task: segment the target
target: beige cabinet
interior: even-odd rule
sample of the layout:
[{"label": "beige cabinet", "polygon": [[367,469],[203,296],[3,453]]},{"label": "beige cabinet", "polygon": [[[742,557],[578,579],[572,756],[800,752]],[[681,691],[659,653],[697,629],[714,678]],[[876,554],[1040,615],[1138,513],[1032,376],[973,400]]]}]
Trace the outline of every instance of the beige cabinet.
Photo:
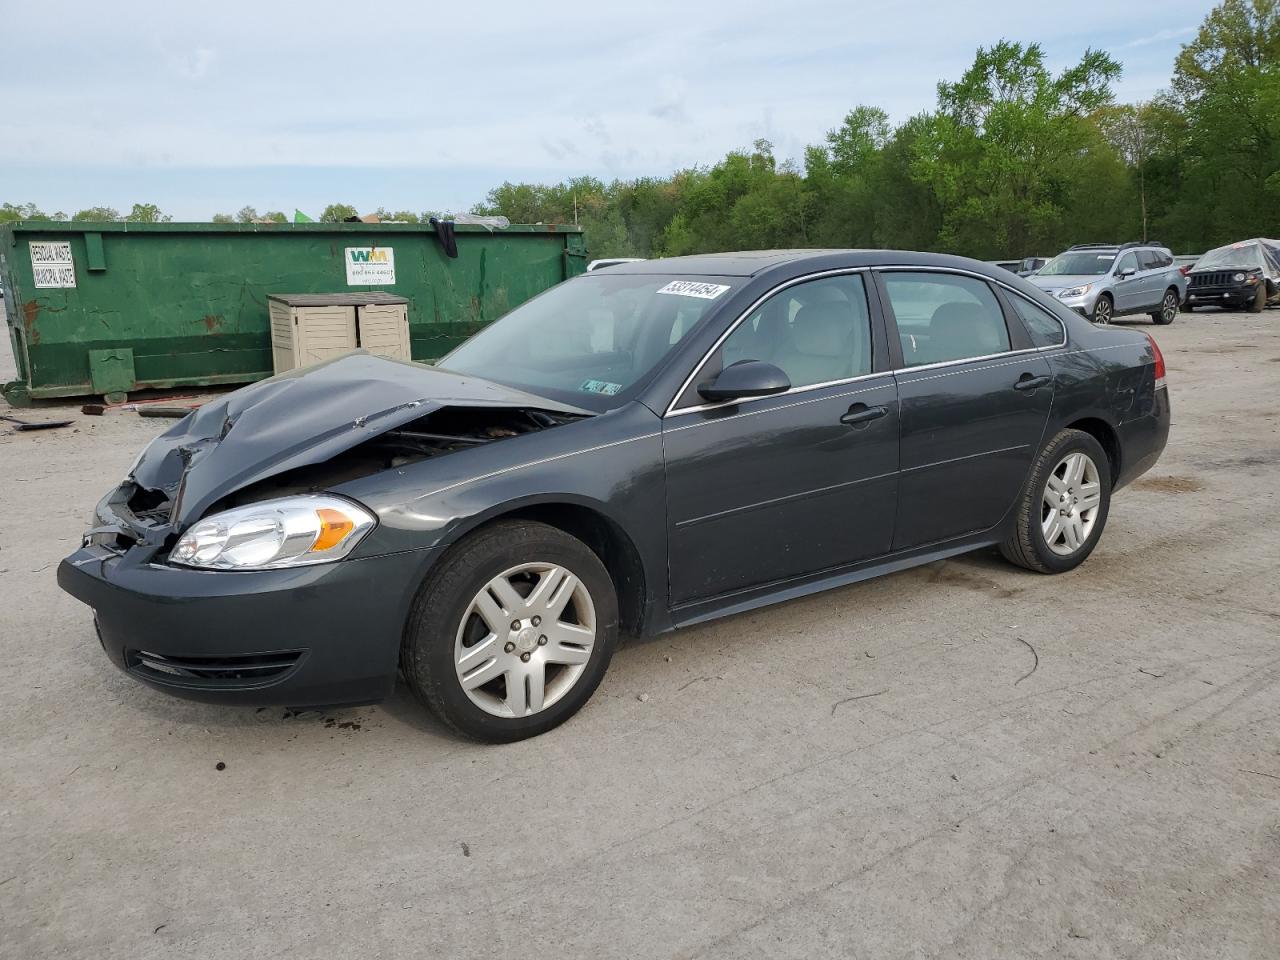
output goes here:
[{"label": "beige cabinet", "polygon": [[271,294],[268,298],[274,372],[281,373],[295,368],[319,363],[356,349],[363,349],[373,354],[406,361],[411,360],[406,298],[378,292],[350,294]]}]

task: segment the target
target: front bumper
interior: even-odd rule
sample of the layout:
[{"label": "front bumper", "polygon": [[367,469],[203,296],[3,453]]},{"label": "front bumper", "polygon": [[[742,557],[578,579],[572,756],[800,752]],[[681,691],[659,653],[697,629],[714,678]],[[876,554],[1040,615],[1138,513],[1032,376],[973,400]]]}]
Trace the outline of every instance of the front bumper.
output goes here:
[{"label": "front bumper", "polygon": [[152,563],[145,545],[121,552],[90,543],[62,561],[58,569],[58,585],[93,609],[101,645],[112,662],[137,680],[176,696],[208,702],[253,705],[317,706],[376,702],[388,696],[394,687],[402,632],[410,602],[433,557],[427,550],[289,569],[245,572],[191,570]]},{"label": "front bumper", "polygon": [[1257,284],[1246,286],[1242,284],[1238,286],[1224,287],[1220,286],[1208,287],[1193,287],[1188,290],[1186,303],[1192,306],[1212,305],[1238,307],[1252,303],[1256,295]]},{"label": "front bumper", "polygon": [[1066,307],[1086,317],[1091,317],[1098,294],[1092,290],[1083,295],[1067,298],[1059,297],[1055,291],[1050,294],[1053,298]]}]

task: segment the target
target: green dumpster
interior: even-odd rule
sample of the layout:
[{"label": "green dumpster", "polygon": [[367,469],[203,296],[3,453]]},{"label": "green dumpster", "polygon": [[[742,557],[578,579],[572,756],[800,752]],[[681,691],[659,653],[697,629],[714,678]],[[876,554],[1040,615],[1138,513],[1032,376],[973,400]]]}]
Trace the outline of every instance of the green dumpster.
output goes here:
[{"label": "green dumpster", "polygon": [[273,293],[334,293],[381,290],[408,298],[411,353],[416,360],[433,360],[522,301],[585,269],[585,244],[580,228],[572,225],[515,225],[491,232],[478,225],[456,225],[457,258],[448,258],[433,226],[425,224],[362,224],[59,223],[24,221],[0,224],[0,263],[8,325],[19,378],[3,386],[4,397],[19,407],[36,398],[127,392],[140,389],[250,382],[272,374],[267,297]]}]

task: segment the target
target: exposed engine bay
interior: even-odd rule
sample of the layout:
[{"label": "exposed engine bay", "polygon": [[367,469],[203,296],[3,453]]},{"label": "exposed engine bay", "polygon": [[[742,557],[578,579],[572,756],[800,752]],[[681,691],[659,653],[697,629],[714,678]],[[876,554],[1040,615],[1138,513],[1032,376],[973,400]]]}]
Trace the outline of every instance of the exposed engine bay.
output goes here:
[{"label": "exposed engine bay", "polygon": [[377,435],[336,455],[332,459],[286,471],[236,491],[214,504],[211,510],[216,511],[288,495],[321,491],[341,483],[460,450],[546,429],[576,420],[582,417],[529,408],[483,407],[441,407],[423,417]]}]

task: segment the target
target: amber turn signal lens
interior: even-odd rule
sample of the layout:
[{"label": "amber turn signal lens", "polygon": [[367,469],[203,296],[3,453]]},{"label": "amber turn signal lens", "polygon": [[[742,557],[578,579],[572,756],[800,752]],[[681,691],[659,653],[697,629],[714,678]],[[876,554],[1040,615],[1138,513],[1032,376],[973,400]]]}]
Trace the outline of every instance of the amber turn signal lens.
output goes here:
[{"label": "amber turn signal lens", "polygon": [[321,522],[320,532],[310,551],[315,552],[327,550],[339,544],[354,528],[354,522],[340,511],[330,508],[323,508],[315,511]]}]

